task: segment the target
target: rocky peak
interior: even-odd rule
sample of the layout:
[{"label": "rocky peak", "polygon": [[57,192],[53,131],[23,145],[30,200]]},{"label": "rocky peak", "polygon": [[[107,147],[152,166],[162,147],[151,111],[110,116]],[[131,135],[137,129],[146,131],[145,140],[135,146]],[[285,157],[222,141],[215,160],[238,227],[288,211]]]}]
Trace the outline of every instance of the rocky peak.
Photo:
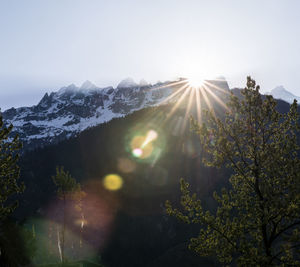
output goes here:
[{"label": "rocky peak", "polygon": [[146,80],[142,79],[141,79],[139,83],[139,86],[144,87],[145,86],[149,86],[150,85]]},{"label": "rocky peak", "polygon": [[49,97],[48,93],[45,93],[45,94],[38,104],[38,106],[43,107],[41,108],[46,108],[50,106],[51,105],[51,101],[53,96],[52,93]]},{"label": "rocky peak", "polygon": [[134,82],[135,81],[131,78],[127,78],[123,80],[118,84],[117,88],[119,89],[122,88],[131,88],[138,87],[138,84]]},{"label": "rocky peak", "polygon": [[298,102],[300,101],[300,97],[297,96],[293,94],[287,90],[281,85],[276,87],[269,93],[266,94],[271,94],[274,98],[283,100],[289,103],[293,103],[293,102],[295,98]]},{"label": "rocky peak", "polygon": [[80,89],[83,90],[88,90],[97,89],[97,86],[92,83],[88,80],[87,80],[81,85]]},{"label": "rocky peak", "polygon": [[66,87],[62,87],[58,92],[59,95],[62,95],[68,93],[72,93],[78,90],[78,87],[74,84],[70,84],[70,85]]}]

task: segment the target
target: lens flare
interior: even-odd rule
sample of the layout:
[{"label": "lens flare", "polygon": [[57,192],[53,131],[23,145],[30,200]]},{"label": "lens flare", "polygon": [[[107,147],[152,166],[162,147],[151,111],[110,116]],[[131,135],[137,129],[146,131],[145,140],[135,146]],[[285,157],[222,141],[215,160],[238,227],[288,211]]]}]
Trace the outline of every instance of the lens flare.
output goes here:
[{"label": "lens flare", "polygon": [[[133,173],[131,172],[135,171],[136,167],[136,163],[131,160],[127,158],[119,158],[118,161],[118,167],[119,171],[120,171],[124,173]],[[136,154],[138,157],[138,153],[135,152],[139,152],[138,151],[134,152],[133,150],[133,154],[134,156]]]},{"label": "lens flare", "polygon": [[157,140],[158,135],[156,131],[152,130],[151,130],[147,132],[146,138],[142,146],[143,147],[147,145],[149,143],[155,140],[156,138]]},{"label": "lens flare", "polygon": [[146,136],[136,136],[132,139],[131,144],[131,153],[132,153],[134,157],[143,159],[147,158],[151,155],[153,151],[153,147],[152,142],[153,141],[157,138],[158,135],[157,134],[154,130],[149,130]]},{"label": "lens flare", "polygon": [[136,136],[132,139],[132,140],[130,144],[132,151],[137,148],[141,148],[144,142],[145,142],[145,137],[143,136],[138,136],[140,135]]},{"label": "lens flare", "polygon": [[142,149],[138,148],[135,148],[135,150],[134,148],[132,152],[133,156],[134,156],[138,158],[142,156],[143,152]]},{"label": "lens flare", "polygon": [[109,190],[114,191],[121,189],[121,188],[123,185],[123,180],[119,175],[115,174],[110,174],[106,176],[105,175],[103,182],[104,187]]}]

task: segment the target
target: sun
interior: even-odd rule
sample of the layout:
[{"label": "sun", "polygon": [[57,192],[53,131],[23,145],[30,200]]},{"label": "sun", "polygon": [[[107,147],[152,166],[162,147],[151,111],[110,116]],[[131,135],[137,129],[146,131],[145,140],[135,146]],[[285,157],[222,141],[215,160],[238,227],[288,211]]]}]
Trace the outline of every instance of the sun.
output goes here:
[{"label": "sun", "polygon": [[[158,88],[174,87],[174,91],[160,102],[161,105],[166,104],[172,104],[170,110],[162,121],[164,123],[172,118],[175,121],[180,122],[177,125],[183,130],[187,127],[190,115],[196,115],[195,117],[200,125],[202,122],[202,118],[203,110],[210,110],[214,115],[214,108],[216,104],[221,105],[227,111],[229,111],[227,106],[220,94],[225,95],[229,94],[228,90],[223,89],[219,82],[224,82],[224,78],[216,78],[208,73],[198,72],[183,72],[181,78]],[[151,145],[151,141],[157,137],[157,133],[153,130],[148,133],[146,138],[144,137],[137,137],[132,144],[132,153],[134,157],[140,158],[144,157],[144,153],[143,146],[148,147],[145,145]],[[177,120],[177,116],[174,118],[173,116],[178,109],[185,110],[185,114],[182,120]],[[149,155],[153,151],[149,149]]]},{"label": "sun", "polygon": [[191,76],[187,78],[188,85],[193,88],[199,88],[203,86],[205,82],[205,78],[204,80],[201,76]]}]

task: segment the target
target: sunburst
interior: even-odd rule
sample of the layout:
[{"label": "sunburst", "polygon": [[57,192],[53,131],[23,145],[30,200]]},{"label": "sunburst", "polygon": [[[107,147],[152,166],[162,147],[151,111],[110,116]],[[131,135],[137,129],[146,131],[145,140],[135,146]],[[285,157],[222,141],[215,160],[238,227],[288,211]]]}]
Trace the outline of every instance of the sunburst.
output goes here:
[{"label": "sunburst", "polygon": [[[173,93],[167,97],[159,103],[160,105],[169,103],[172,104],[171,109],[164,117],[158,116],[156,120],[157,125],[165,124],[170,118],[174,117],[175,112],[180,108],[180,109],[184,108],[184,114],[182,118],[181,128],[182,132],[187,127],[187,123],[190,115],[194,113],[197,120],[200,124],[202,121],[202,109],[204,108],[210,110],[214,115],[216,106],[216,104],[223,107],[227,110],[227,107],[222,96],[221,98],[220,94],[228,94],[229,92],[220,87],[217,83],[225,80],[211,79],[206,79],[199,76],[191,76],[187,78],[182,78],[174,82],[171,82],[158,87],[153,88],[153,90],[164,88],[172,88]],[[183,108],[183,104],[185,105]]]},{"label": "sunburst", "polygon": [[[150,111],[147,115],[146,123],[142,122],[140,127],[148,134],[143,136],[139,135],[135,135],[132,139],[129,146],[133,157],[138,160],[153,160],[152,164],[154,165],[160,154],[157,149],[155,150],[156,139],[163,139],[163,135],[159,136],[164,132],[159,130],[165,129],[175,136],[180,136],[183,138],[183,134],[187,129],[190,115],[193,115],[200,125],[203,121],[202,116],[202,109],[208,109],[215,116],[215,110],[219,110],[220,107],[228,109],[224,101],[224,94],[230,93],[219,86],[222,86],[218,80],[209,80],[193,77],[189,78],[182,78],[174,82],[169,82],[162,85],[153,87],[152,90],[159,90],[163,88],[167,90],[170,88],[173,93],[165,97],[159,104],[170,104],[170,106],[166,106],[166,109],[159,110],[157,113]],[[154,124],[157,130],[150,129]],[[116,187],[109,190],[118,190],[120,187]],[[165,94],[164,90],[159,92],[159,94]],[[171,126],[167,129],[165,127],[165,125]]]},{"label": "sunburst", "polygon": [[205,80],[202,78],[200,77],[202,76],[192,76],[187,78],[187,82],[189,86],[189,87],[196,88],[200,88],[205,84]]}]

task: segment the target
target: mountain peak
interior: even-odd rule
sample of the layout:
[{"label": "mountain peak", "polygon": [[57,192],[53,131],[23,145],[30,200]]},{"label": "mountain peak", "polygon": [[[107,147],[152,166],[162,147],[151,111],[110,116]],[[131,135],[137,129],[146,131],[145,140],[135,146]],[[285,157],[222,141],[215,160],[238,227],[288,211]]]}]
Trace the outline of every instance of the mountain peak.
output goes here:
[{"label": "mountain peak", "polygon": [[274,92],[286,92],[290,93],[281,85],[276,87],[271,91],[271,93]]},{"label": "mountain peak", "polygon": [[60,95],[66,93],[74,92],[74,91],[78,90],[78,87],[74,84],[73,83],[68,86],[62,87],[63,88],[59,89],[58,94]]},{"label": "mountain peak", "polygon": [[80,89],[87,90],[89,90],[97,88],[97,86],[92,83],[88,80],[87,80],[81,85]]},{"label": "mountain peak", "polygon": [[293,103],[294,99],[296,99],[299,103],[300,101],[300,97],[297,96],[288,91],[284,88],[285,87],[281,85],[276,87],[268,94],[271,94],[274,98],[283,100],[289,103]]},{"label": "mountain peak", "polygon": [[123,80],[118,84],[117,88],[125,88],[136,87],[139,85],[131,78],[127,78]]},{"label": "mountain peak", "polygon": [[139,86],[146,86],[150,85],[145,79],[141,79],[139,83]]}]

